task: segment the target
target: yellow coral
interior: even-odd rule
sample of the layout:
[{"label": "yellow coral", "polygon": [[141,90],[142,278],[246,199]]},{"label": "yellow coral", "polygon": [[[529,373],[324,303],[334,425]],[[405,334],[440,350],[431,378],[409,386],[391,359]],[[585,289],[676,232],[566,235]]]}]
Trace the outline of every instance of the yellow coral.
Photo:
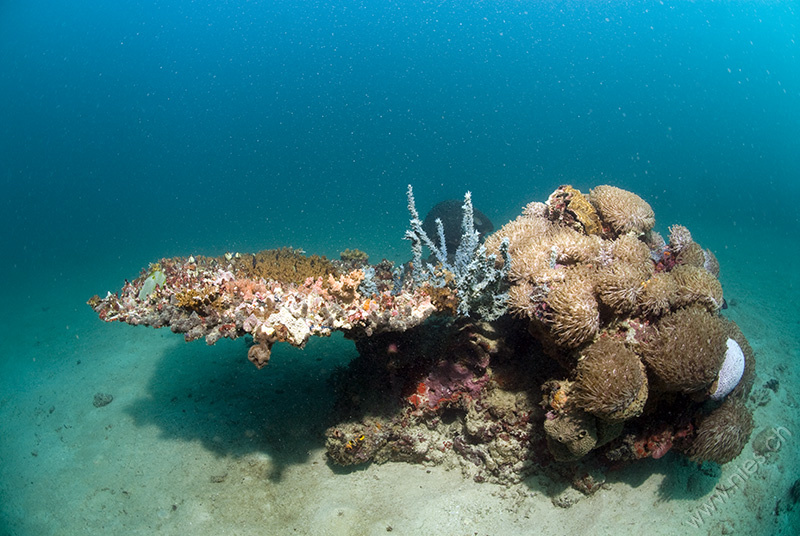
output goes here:
[{"label": "yellow coral", "polygon": [[565,185],[558,189],[567,194],[566,208],[574,217],[580,225],[574,227],[587,235],[600,234],[602,230],[600,218],[599,218],[595,209],[583,194],[578,190],[569,185]]},{"label": "yellow coral", "polygon": [[174,294],[175,303],[178,307],[201,314],[205,312],[208,307],[220,309],[222,306],[220,295],[215,290],[208,288],[202,288],[200,289],[190,289]]}]

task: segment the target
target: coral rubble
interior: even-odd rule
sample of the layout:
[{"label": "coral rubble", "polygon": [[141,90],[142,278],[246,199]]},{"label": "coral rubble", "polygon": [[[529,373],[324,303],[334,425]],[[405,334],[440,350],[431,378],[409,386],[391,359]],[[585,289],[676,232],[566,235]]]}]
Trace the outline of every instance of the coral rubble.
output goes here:
[{"label": "coral rubble", "polygon": [[[637,194],[602,184],[587,194],[567,185],[559,187],[544,203],[529,203],[519,216],[482,241],[479,230],[488,228],[467,194],[462,205],[461,237],[453,237],[453,203],[448,204],[449,229],[437,218],[419,219],[410,186],[408,191],[413,261],[405,268],[385,261],[371,266],[365,253],[347,249],[336,262],[288,248],[251,254],[161,259],[113,294],[88,300],[102,320],[166,327],[190,340],[249,337],[248,359],[259,368],[266,366],[276,341],[303,347],[309,338],[340,331],[355,341],[359,357],[331,377],[337,396],[332,426],[326,431],[326,447],[331,460],[342,465],[390,461],[457,464],[474,479],[512,482],[536,471],[568,476],[570,471],[601,468],[646,457],[660,458],[673,448],[692,460],[725,463],[739,455],[752,430],[752,416],[745,404],[754,380],[754,353],[736,324],[721,315],[724,302],[717,258],[695,242],[689,230],[679,225],[670,226],[668,242],[654,230],[656,216],[648,203]],[[432,261],[422,261],[423,246],[431,251]]]}]

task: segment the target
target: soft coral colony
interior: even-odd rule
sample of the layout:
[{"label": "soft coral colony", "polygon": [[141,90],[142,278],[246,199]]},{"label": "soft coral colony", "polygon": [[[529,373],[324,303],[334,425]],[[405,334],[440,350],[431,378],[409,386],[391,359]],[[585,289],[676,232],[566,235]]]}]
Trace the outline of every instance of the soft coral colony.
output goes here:
[{"label": "soft coral colony", "polygon": [[[276,341],[303,347],[311,336],[327,336],[338,330],[355,341],[359,356],[334,376],[337,398],[325,445],[332,461],[345,465],[389,460],[457,464],[474,479],[513,482],[536,471],[564,475],[582,490],[587,485],[578,476],[674,450],[694,461],[730,462],[741,452],[752,430],[752,416],[744,403],[753,384],[755,360],[751,347],[735,323],[721,315],[724,303],[717,259],[693,240],[688,228],[673,225],[666,240],[654,230],[655,217],[650,205],[635,193],[602,184],[585,194],[570,186],[561,186],[544,202],[529,203],[518,217],[481,242],[474,227],[471,198],[468,193],[463,204],[463,234],[456,252],[448,252],[441,224],[434,239],[425,234],[409,187],[410,228],[405,237],[412,242],[413,261],[404,267],[384,261],[371,266],[363,253],[348,251],[336,262],[288,248],[251,254],[161,259],[116,293],[88,301],[103,320],[170,328],[190,341],[204,336],[207,342],[249,336],[248,357],[259,369],[267,364]],[[423,260],[423,246],[431,250],[431,260]]]}]

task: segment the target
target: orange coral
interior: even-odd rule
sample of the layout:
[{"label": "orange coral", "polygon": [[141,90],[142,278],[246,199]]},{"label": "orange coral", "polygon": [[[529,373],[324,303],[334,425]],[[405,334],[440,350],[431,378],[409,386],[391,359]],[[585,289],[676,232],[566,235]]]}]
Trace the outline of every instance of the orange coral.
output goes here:
[{"label": "orange coral", "polygon": [[328,276],[328,284],[331,294],[342,302],[349,303],[355,300],[358,296],[357,290],[364,278],[364,271],[359,269],[340,276],[335,279],[332,274]]}]

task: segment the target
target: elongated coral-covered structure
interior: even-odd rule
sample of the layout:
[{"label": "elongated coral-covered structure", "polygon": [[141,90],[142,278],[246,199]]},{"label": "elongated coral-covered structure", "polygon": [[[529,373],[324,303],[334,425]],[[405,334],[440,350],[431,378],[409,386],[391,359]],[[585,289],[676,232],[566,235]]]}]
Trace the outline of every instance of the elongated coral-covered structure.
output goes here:
[{"label": "elongated coral-covered structure", "polygon": [[[222,338],[234,339],[249,334],[259,348],[248,353],[249,357],[259,368],[268,362],[271,346],[277,342],[285,342],[302,348],[311,336],[328,336],[335,330],[354,337],[388,331],[403,331],[423,322],[435,309],[423,287],[392,294],[391,279],[384,281],[378,295],[365,296],[358,290],[365,273],[360,269],[338,274],[333,266],[323,262],[322,275],[308,275],[302,283],[263,277],[258,274],[282,273],[279,256],[269,251],[247,256],[247,262],[241,262],[242,256],[197,257],[161,259],[115,294],[110,293],[104,298],[94,297],[88,302],[103,320],[125,322],[132,325],[167,326],[177,333],[182,333],[187,341],[204,337],[209,345]],[[163,283],[142,294],[155,272],[163,278]],[[265,259],[259,267],[256,259]]]},{"label": "elongated coral-covered structure", "polygon": [[[729,462],[741,452],[752,429],[752,417],[745,404],[754,381],[755,354],[737,325],[723,317],[724,303],[717,259],[695,242],[686,226],[671,226],[667,242],[654,228],[656,215],[640,196],[613,186],[599,185],[588,195],[564,184],[543,202],[528,203],[519,216],[482,241],[469,193],[462,204],[461,236],[448,238],[443,224],[435,223],[436,237],[428,236],[408,187],[412,263],[396,266],[387,260],[370,266],[366,253],[347,251],[338,262],[289,248],[246,254],[168,258],[151,265],[116,293],[88,300],[102,320],[169,328],[189,340],[205,337],[207,343],[248,336],[247,358],[260,369],[270,362],[272,346],[279,341],[303,348],[309,338],[339,331],[354,340],[360,356],[334,374],[337,419],[324,434],[330,460],[343,465],[389,460],[457,464],[474,479],[516,482],[533,471],[563,476],[558,467],[580,461],[581,467],[602,470],[609,460],[615,463],[665,455],[672,447],[696,461]],[[432,259],[423,260],[423,248],[430,249]]]}]

